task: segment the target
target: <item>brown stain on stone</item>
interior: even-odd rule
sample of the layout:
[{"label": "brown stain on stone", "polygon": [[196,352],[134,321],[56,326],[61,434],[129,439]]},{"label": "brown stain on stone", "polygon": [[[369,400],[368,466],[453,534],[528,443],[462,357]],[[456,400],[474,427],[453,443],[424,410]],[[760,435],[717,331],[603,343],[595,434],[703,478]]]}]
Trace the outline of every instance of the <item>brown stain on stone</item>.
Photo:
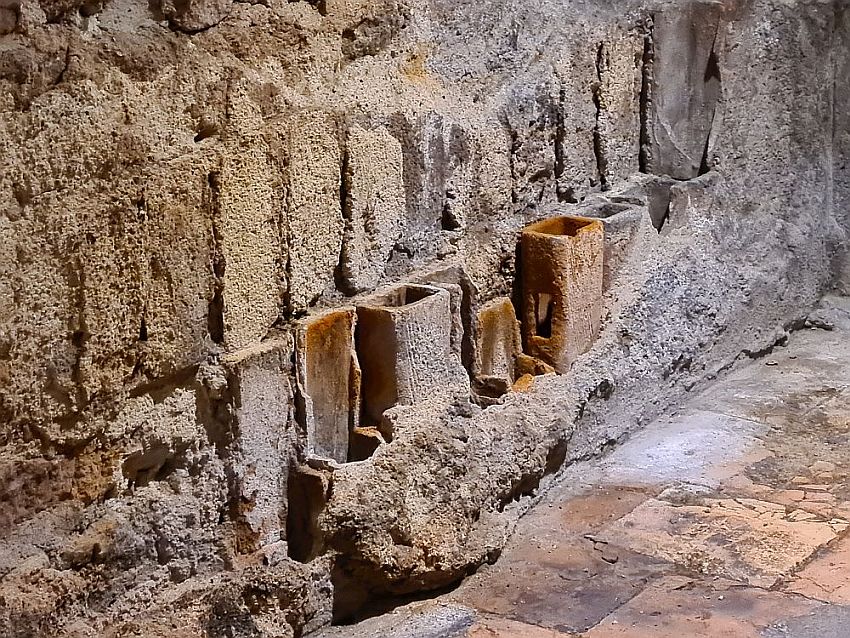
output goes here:
[{"label": "brown stain on stone", "polygon": [[515,392],[525,392],[529,391],[533,388],[534,384],[534,375],[526,373],[516,380],[511,389]]},{"label": "brown stain on stone", "polygon": [[598,219],[565,216],[548,219],[528,226],[522,232],[522,293],[523,305],[522,324],[525,352],[547,363],[561,373],[567,372],[575,359],[590,348],[598,333],[601,315],[604,233],[603,225]]},{"label": "brown stain on stone", "polygon": [[523,353],[516,357],[516,373],[521,378],[527,375],[537,376],[547,374],[555,373],[556,371],[553,367],[541,360]]},{"label": "brown stain on stone", "polygon": [[115,488],[113,475],[121,453],[117,450],[83,450],[75,456],[50,459],[24,459],[0,464],[0,535],[15,524],[52,506],[68,500],[78,501],[84,506],[103,499]]},{"label": "brown stain on stone", "polygon": [[354,349],[354,329],[356,318],[353,308],[324,314],[310,320],[304,329],[305,389],[312,401],[312,422],[311,444],[319,455],[332,458],[339,462],[346,462],[350,433],[357,423],[356,412],[359,408],[360,398],[360,373]]},{"label": "brown stain on stone", "polygon": [[427,65],[428,57],[434,45],[420,43],[415,46],[413,50],[409,55],[399,66],[401,72],[408,80],[418,83],[435,82],[428,70]]}]

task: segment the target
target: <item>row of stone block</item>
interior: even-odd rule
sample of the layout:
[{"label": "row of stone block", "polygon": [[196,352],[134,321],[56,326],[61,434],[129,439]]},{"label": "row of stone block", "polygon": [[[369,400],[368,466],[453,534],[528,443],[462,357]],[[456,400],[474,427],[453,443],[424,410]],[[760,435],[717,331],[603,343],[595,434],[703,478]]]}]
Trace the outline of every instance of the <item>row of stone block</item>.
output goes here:
[{"label": "row of stone block", "polygon": [[[522,233],[519,272],[519,314],[510,298],[500,297],[478,307],[475,289],[459,264],[420,274],[404,282],[354,300],[351,305],[315,313],[297,322],[292,333],[228,355],[223,362],[233,403],[233,452],[230,463],[244,511],[239,514],[246,548],[264,546],[286,534],[285,528],[293,475],[322,491],[306,461],[318,469],[364,459],[394,435],[387,411],[397,406],[410,406],[439,397],[473,395],[483,404],[521,385],[521,377],[547,372],[567,373],[574,361],[591,347],[599,332],[604,290],[613,284],[635,234],[645,226],[654,231],[646,208],[603,200],[579,209],[594,217],[554,216],[526,227]],[[306,545],[301,548],[306,556],[316,553]],[[309,533],[297,536],[309,545]],[[309,528],[310,520],[295,527]]]},{"label": "row of stone block", "polygon": [[403,284],[375,294],[352,306],[327,311],[300,322],[297,331],[297,375],[299,392],[303,400],[303,421],[306,426],[309,451],[312,455],[340,462],[359,459],[368,455],[377,443],[391,438],[392,433],[383,421],[385,411],[397,405],[411,405],[436,395],[468,391],[468,382],[462,366],[459,340],[452,338],[457,327],[450,290],[432,285]]},{"label": "row of stone block", "polygon": [[327,311],[300,321],[297,332],[297,366],[299,394],[303,399],[303,422],[307,429],[309,454],[338,462],[363,459],[393,434],[383,414],[395,405],[409,406],[441,394],[462,393],[472,391],[483,404],[506,393],[522,376],[548,372],[567,373],[575,360],[591,347],[600,330],[604,292],[613,286],[635,242],[647,234],[657,235],[648,209],[631,197],[597,199],[577,208],[587,216],[553,216],[526,227],[522,232],[518,274],[518,309],[510,298],[500,297],[477,308],[476,291],[459,265],[428,273],[365,298],[351,306]]},{"label": "row of stone block", "polygon": [[[521,261],[522,321],[518,322],[512,301],[504,298],[492,301],[477,312],[474,323],[464,328],[463,294],[458,270],[431,285],[404,284],[373,295],[349,307],[327,311],[301,321],[297,331],[297,373],[310,454],[338,462],[357,460],[371,452],[370,444],[362,445],[363,437],[369,437],[372,446],[393,436],[383,418],[385,411],[397,405],[411,405],[438,395],[469,391],[466,373],[476,381],[475,389],[485,395],[493,392],[502,393],[524,374],[545,371],[567,372],[575,359],[587,350],[598,335],[602,305],[604,237],[602,221],[579,217],[555,217],[527,227],[522,234]],[[474,336],[474,351],[463,369],[463,343],[468,331]]]}]

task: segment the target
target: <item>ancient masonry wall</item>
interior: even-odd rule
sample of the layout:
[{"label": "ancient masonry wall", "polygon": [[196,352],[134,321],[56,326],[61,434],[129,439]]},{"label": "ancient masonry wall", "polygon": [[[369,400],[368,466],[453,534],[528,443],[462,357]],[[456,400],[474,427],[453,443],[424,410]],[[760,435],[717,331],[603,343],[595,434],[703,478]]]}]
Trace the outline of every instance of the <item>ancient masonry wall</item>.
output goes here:
[{"label": "ancient masonry wall", "polygon": [[673,2],[273,0],[257,4],[228,0],[6,0],[0,3],[0,606],[0,636],[286,636],[349,617],[371,599],[445,586],[498,554],[513,521],[560,466],[616,442],[704,379],[775,345],[829,285],[850,287],[847,247],[850,217],[850,11],[844,0]]}]

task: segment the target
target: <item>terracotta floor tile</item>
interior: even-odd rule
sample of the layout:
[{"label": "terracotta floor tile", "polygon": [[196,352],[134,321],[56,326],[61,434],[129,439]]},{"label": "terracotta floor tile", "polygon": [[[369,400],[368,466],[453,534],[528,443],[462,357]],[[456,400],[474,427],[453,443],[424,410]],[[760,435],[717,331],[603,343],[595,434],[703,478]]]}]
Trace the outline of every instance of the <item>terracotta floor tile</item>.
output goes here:
[{"label": "terracotta floor tile", "polygon": [[575,634],[567,634],[550,629],[535,626],[507,619],[496,617],[488,617],[478,621],[470,630],[468,636],[470,638],[569,638]]},{"label": "terracotta floor tile", "polygon": [[586,546],[572,551],[572,566],[553,567],[513,562],[502,565],[482,578],[471,579],[449,597],[452,602],[471,607],[478,611],[564,632],[580,632],[593,626],[612,611],[640,592],[647,584],[669,569],[669,565],[648,557],[631,554],[625,550],[609,549],[616,558],[616,565],[603,561],[601,552],[594,550],[592,542],[586,542]]},{"label": "terracotta floor tile", "polygon": [[723,576],[761,587],[770,587],[782,576],[790,573],[822,546],[837,538],[837,534],[847,528],[847,523],[818,520],[798,520],[779,505],[753,499],[729,499],[697,498],[693,504],[675,504],[661,499],[651,499],[603,530],[600,537],[614,544],[676,563],[688,570],[698,573]]},{"label": "terracotta floor tile", "polygon": [[802,597],[739,586],[724,580],[708,583],[681,577],[670,577],[657,582],[601,622],[598,626],[584,634],[585,638],[763,638],[763,632],[771,627],[782,626],[790,619],[810,613],[820,605]]},{"label": "terracotta floor tile", "polygon": [[807,565],[783,588],[787,591],[795,592],[823,601],[850,605],[850,538],[844,538],[836,544],[821,551],[818,556]]}]

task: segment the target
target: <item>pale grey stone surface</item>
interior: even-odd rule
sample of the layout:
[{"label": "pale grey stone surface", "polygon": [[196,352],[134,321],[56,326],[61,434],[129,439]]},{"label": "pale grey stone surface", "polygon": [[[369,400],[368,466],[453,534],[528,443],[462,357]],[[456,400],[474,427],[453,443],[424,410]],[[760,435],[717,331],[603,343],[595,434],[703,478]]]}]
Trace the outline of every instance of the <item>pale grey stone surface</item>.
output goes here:
[{"label": "pale grey stone surface", "polygon": [[[21,605],[1,630],[29,635],[91,634],[178,606],[190,631],[278,636],[329,618],[331,573],[343,600],[347,583],[356,582],[361,599],[445,586],[496,554],[526,500],[563,461],[578,459],[640,427],[686,391],[747,355],[762,352],[805,317],[841,267],[847,236],[847,12],[844,4],[819,1],[727,3],[715,23],[714,5],[677,2],[658,8],[637,2],[501,2],[359,0],[352,2],[185,3],[186,15],[128,0],[99,4],[22,0],[11,32],[5,13],[0,58],[0,499],[3,555],[31,570],[3,595]],[[365,182],[354,183],[359,246],[355,289],[403,284],[454,263],[454,275],[440,278],[448,297],[438,336],[469,371],[475,363],[475,318],[479,304],[515,294],[517,238],[522,227],[551,214],[575,213],[582,199],[600,192],[648,212],[660,233],[622,246],[618,271],[610,270],[600,338],[568,374],[544,376],[485,410],[469,401],[468,374],[453,361],[446,385],[414,406],[393,408],[394,439],[365,461],[316,471],[326,507],[311,520],[288,521],[287,477],[306,462],[307,436],[295,419],[294,370],[288,354],[251,374],[227,374],[221,363],[289,337],[295,321],[327,308],[352,305],[341,262],[347,226],[345,145],[353,130],[370,132],[355,161]],[[290,533],[309,534],[325,555],[306,566],[284,558]],[[174,635],[173,627],[145,619],[149,635]],[[681,178],[677,182],[633,174],[640,168]],[[231,607],[210,599],[225,580]],[[689,33],[690,17],[707,11],[711,18]],[[685,73],[668,75],[658,70],[681,59]],[[259,551],[244,525],[263,538]]]}]

